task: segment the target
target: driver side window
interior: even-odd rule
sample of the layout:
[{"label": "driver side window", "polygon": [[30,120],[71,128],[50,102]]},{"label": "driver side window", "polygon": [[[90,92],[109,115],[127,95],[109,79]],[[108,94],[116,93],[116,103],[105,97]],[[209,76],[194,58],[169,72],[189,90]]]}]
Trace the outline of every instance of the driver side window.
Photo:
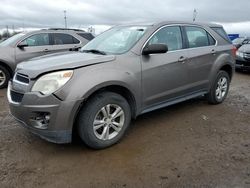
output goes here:
[{"label": "driver side window", "polygon": [[182,37],[181,30],[179,26],[171,26],[160,29],[156,34],[155,32],[154,36],[149,40],[148,44],[166,44],[168,47],[168,51],[172,51],[181,49],[183,48]]},{"label": "driver side window", "polygon": [[23,42],[29,46],[40,46],[49,45],[49,34],[45,33],[40,33],[42,34],[36,34],[29,37],[23,41]]}]

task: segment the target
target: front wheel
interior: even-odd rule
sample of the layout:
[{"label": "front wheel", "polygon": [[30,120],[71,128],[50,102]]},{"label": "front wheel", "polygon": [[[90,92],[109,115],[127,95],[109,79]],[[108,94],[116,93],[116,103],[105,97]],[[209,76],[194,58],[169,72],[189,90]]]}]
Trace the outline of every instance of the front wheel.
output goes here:
[{"label": "front wheel", "polygon": [[227,72],[223,71],[219,71],[215,80],[211,88],[209,93],[207,95],[208,102],[212,104],[219,104],[223,102],[227,96],[229,89],[230,81],[229,74]]},{"label": "front wheel", "polygon": [[4,67],[0,65],[0,89],[5,88],[7,85],[10,78],[10,74],[8,70]]},{"label": "front wheel", "polygon": [[111,92],[105,92],[97,94],[88,101],[86,103],[80,111],[78,117],[77,126],[80,137],[86,145],[94,149],[101,149],[106,148],[115,144],[122,138],[130,123],[131,117],[131,112],[130,107],[128,103],[125,98],[118,94]]}]

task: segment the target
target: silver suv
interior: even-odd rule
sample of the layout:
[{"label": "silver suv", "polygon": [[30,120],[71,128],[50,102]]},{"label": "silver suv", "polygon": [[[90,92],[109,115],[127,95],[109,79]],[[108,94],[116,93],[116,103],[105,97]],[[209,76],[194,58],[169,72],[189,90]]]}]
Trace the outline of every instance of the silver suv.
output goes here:
[{"label": "silver suv", "polygon": [[235,50],[229,41],[221,25],[174,22],[160,22],[162,23],[150,24],[117,26],[101,34],[86,45],[78,52],[74,52],[61,55],[53,55],[22,63],[18,65],[13,81],[9,82],[8,93],[8,98],[11,112],[14,117],[32,132],[51,142],[60,143],[69,143],[72,139],[73,132],[77,133],[86,145],[92,148],[99,149],[108,147],[116,143],[122,138],[129,126],[131,118],[135,118],[139,115],[196,97],[205,95],[210,103],[215,104],[222,103],[227,96],[230,82],[234,73],[235,59]]},{"label": "silver suv", "polygon": [[86,43],[94,38],[92,34],[82,31],[84,30],[70,29],[59,29],[53,28],[55,29],[47,29],[31,32],[21,33],[17,34],[10,38],[0,43],[0,89],[6,87],[10,78],[12,78],[15,69],[17,64],[28,59],[57,52],[73,50],[77,50],[86,44]]}]

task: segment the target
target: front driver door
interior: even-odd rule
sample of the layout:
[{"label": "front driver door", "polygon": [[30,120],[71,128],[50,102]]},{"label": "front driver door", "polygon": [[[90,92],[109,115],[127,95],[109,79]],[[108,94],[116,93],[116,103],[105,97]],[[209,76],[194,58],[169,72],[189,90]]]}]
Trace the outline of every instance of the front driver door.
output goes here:
[{"label": "front driver door", "polygon": [[168,45],[168,53],[162,54],[142,55],[142,83],[143,91],[144,108],[150,108],[172,99],[176,99],[181,96],[185,95],[187,80],[187,66],[186,64],[187,54],[186,50],[182,50],[183,48],[183,43],[181,29],[179,26],[167,26],[162,28],[153,35],[149,40],[147,44],[153,44],[162,43]]},{"label": "front driver door", "polygon": [[18,63],[29,59],[47,54],[51,46],[50,44],[49,35],[48,33],[42,33],[38,34],[35,34],[31,36],[30,36],[22,41],[20,41],[28,46],[22,48],[16,47],[16,62]]}]

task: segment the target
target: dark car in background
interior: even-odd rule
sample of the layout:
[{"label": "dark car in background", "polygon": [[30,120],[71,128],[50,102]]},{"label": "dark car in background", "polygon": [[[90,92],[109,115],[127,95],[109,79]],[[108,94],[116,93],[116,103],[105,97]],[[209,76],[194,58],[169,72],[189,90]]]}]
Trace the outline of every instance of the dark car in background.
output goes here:
[{"label": "dark car in background", "polygon": [[236,53],[236,69],[239,70],[250,70],[250,40],[249,42],[240,47]]},{"label": "dark car in background", "polygon": [[44,29],[36,31],[30,32],[25,32],[17,34],[10,38],[0,43],[0,89],[6,87],[9,80],[12,76],[17,64],[23,61],[36,57],[64,51],[76,51],[93,39],[95,37],[90,33],[82,31],[84,30],[73,29],[69,29],[54,28],[50,29]]},{"label": "dark car in background", "polygon": [[250,40],[250,38],[246,37],[239,37],[241,38],[234,39],[232,42],[234,46],[238,49],[243,45],[248,43]]}]

